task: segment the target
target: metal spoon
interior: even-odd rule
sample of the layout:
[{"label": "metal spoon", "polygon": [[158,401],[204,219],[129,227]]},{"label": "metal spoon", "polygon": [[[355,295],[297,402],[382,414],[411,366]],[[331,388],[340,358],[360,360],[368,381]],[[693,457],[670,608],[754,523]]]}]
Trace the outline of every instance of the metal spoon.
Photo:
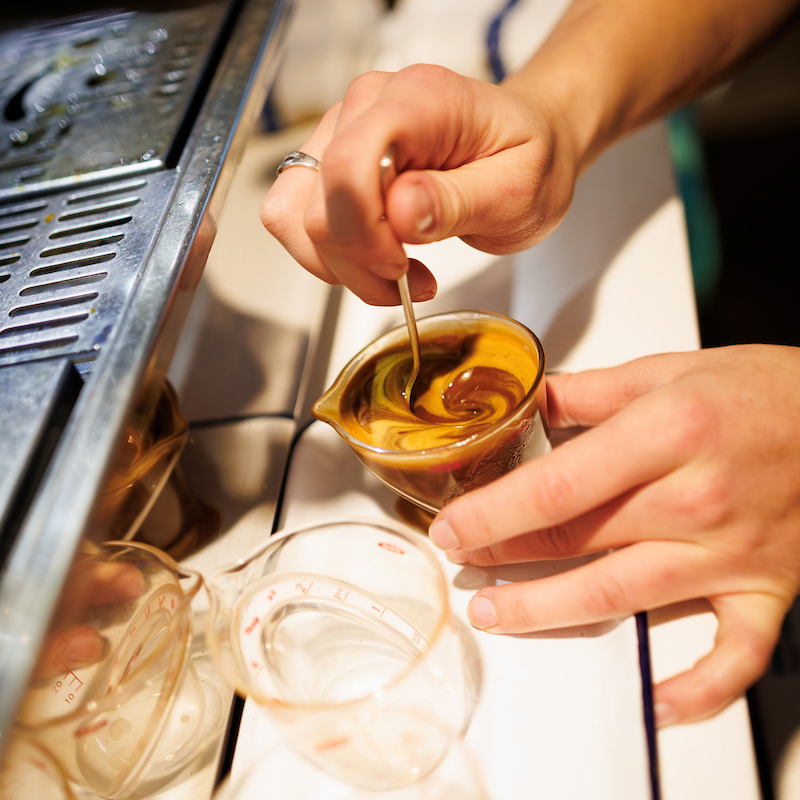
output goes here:
[{"label": "metal spoon", "polygon": [[[401,299],[411,347],[413,360],[412,370],[406,384],[404,393],[409,406],[412,406],[412,390],[420,370],[421,360],[419,340],[415,316],[408,284],[407,272],[397,281]],[[392,144],[381,160],[381,186],[384,199],[390,182],[396,175],[394,160],[394,148]]]},{"label": "metal spoon", "polygon": [[412,389],[420,370],[421,359],[418,333],[406,273],[398,280],[398,284],[411,346],[413,359],[413,366],[405,387],[405,396],[410,408],[412,403]]}]

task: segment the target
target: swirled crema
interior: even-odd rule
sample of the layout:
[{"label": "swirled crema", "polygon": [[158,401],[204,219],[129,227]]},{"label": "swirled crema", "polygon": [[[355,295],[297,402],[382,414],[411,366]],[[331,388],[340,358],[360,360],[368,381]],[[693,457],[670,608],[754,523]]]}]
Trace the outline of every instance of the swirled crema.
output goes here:
[{"label": "swirled crema", "polygon": [[406,397],[406,385],[414,362],[407,342],[381,352],[363,365],[344,388],[339,408],[341,426],[353,437],[364,444],[389,450],[419,451],[463,441],[506,419],[517,409],[532,389],[537,376],[538,354],[527,342],[499,325],[484,323],[479,328],[455,333],[439,332],[427,338],[421,333],[421,369],[413,389],[411,406]]}]

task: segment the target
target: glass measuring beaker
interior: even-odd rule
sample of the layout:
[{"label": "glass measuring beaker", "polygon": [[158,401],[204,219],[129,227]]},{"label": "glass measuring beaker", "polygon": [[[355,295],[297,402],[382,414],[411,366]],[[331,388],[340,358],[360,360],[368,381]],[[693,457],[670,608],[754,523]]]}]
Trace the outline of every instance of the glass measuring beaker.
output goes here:
[{"label": "glass measuring beaker", "polygon": [[96,541],[100,539],[127,540],[133,538],[162,491],[189,437],[189,427],[179,408],[176,392],[166,380],[151,413],[134,415],[125,430],[124,439],[120,442],[108,477],[89,524],[90,538]]},{"label": "glass measuring beaker", "polygon": [[290,736],[290,744],[325,772],[346,784],[377,790],[393,789],[416,782],[435,769],[468,725],[479,688],[480,670],[476,647],[467,629],[456,627],[449,605],[446,579],[436,555],[423,536],[392,523],[357,519],[342,519],[302,526],[279,534],[238,564],[209,576],[206,583],[212,599],[208,638],[217,667],[241,693],[257,701]]},{"label": "glass measuring beaker", "polygon": [[331,425],[372,473],[397,493],[431,513],[436,513],[447,501],[502,476],[522,462],[551,450],[547,428],[544,350],[536,336],[522,324],[503,316],[482,311],[466,310],[417,319],[422,367],[414,385],[413,403],[404,391],[411,366],[405,325],[389,331],[362,350],[347,365],[313,409],[314,417]]},{"label": "glass measuring beaker", "polygon": [[17,719],[18,729],[42,744],[54,757],[71,780],[105,798],[116,798],[131,791],[143,777],[172,769],[189,756],[204,713],[204,691],[188,659],[191,633],[191,603],[203,583],[200,574],[183,568],[157,549],[141,544],[109,542],[78,558]]},{"label": "glass measuring beaker", "polygon": [[295,753],[285,744],[275,746],[255,755],[250,766],[238,773],[234,764],[233,774],[224,781],[213,796],[213,800],[488,800],[473,755],[467,751],[462,742],[458,740],[449,750],[442,763],[427,777],[411,785],[378,793],[344,784],[319,770]]}]

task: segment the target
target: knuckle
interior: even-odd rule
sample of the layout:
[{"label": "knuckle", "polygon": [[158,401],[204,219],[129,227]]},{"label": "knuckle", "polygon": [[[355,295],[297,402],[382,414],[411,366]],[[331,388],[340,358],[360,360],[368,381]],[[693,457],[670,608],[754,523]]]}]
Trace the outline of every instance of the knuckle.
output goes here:
[{"label": "knuckle", "polygon": [[325,152],[323,169],[326,177],[326,187],[329,182],[346,183],[352,178],[353,166],[354,148],[359,145],[349,137],[340,136],[329,144]]},{"label": "knuckle", "polygon": [[459,181],[453,180],[446,172],[438,176],[440,186],[445,190],[438,193],[442,201],[443,209],[442,229],[439,234],[460,231],[475,216],[471,198],[465,187]]},{"label": "knuckle", "polygon": [[532,613],[532,606],[528,601],[525,593],[521,591],[508,591],[505,604],[499,605],[497,610],[500,626],[507,631],[526,632],[537,630],[537,625]]},{"label": "knuckle", "polygon": [[483,547],[466,553],[469,563],[474,566],[497,566],[505,562],[497,556],[492,547]]},{"label": "knuckle", "polygon": [[741,643],[741,650],[738,661],[742,674],[749,685],[766,670],[770,663],[774,647],[774,641],[753,631],[752,635],[746,637]]},{"label": "knuckle", "polygon": [[560,518],[564,516],[564,512],[573,506],[575,495],[574,488],[564,474],[555,470],[550,470],[541,475],[535,486],[533,501],[534,507],[546,518]]},{"label": "knuckle", "polygon": [[697,391],[683,391],[673,394],[669,408],[664,414],[661,423],[657,428],[671,451],[684,458],[690,457],[715,434],[718,425],[717,416],[701,393]]},{"label": "knuckle", "polygon": [[349,104],[353,103],[360,104],[367,100],[371,99],[375,92],[385,81],[386,77],[385,73],[374,71],[369,71],[358,75],[351,80],[345,92],[344,100],[343,104]]},{"label": "knuckle", "polygon": [[693,684],[683,702],[687,707],[687,715],[689,719],[706,717],[722,709],[734,696],[729,685],[721,683],[710,675],[694,675],[698,671],[694,670],[688,674],[692,676]]},{"label": "knuckle", "polygon": [[286,215],[283,213],[285,205],[276,198],[275,189],[265,196],[261,203],[259,211],[260,220],[263,226],[273,235],[278,236],[284,230]]},{"label": "knuckle", "polygon": [[689,481],[682,482],[680,490],[671,494],[671,505],[675,514],[684,518],[690,518],[694,524],[704,529],[718,528],[729,520],[734,510],[735,499],[732,481],[724,472],[717,470],[708,470],[701,474],[694,474]]},{"label": "knuckle", "polygon": [[425,85],[435,85],[440,82],[449,80],[453,75],[452,71],[442,66],[434,64],[429,64],[420,63],[407,66],[398,71],[395,78],[399,81],[408,81]]},{"label": "knuckle", "polygon": [[309,204],[305,210],[303,218],[303,227],[311,242],[317,245],[322,245],[327,244],[330,240],[330,232],[327,215],[325,210],[324,205],[313,204]]},{"label": "knuckle", "polygon": [[613,574],[603,574],[594,576],[586,583],[585,587],[588,609],[602,619],[606,620],[622,616],[630,611],[626,593],[623,586]]},{"label": "knuckle", "polygon": [[535,550],[538,558],[544,558],[561,559],[570,557],[576,554],[572,526],[568,523],[543,529],[538,532],[538,546]]}]

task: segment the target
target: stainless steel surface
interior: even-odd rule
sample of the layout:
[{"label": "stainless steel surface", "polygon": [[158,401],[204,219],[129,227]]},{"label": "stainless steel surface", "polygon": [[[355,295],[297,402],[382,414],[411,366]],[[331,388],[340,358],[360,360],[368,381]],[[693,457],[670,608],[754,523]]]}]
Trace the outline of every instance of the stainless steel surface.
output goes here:
[{"label": "stainless steel surface", "polygon": [[78,191],[64,192],[0,206],[0,243],[14,241],[12,253],[0,257],[0,365],[65,355],[81,363],[94,359],[111,334],[142,269],[145,257],[151,250],[178,178],[172,169],[104,183]]},{"label": "stainless steel surface", "polygon": [[[73,365],[66,359],[33,364],[25,364],[0,368],[0,478],[0,532],[6,527],[13,503],[26,482],[32,479],[30,471],[41,448],[49,425],[53,423],[55,408],[60,402],[65,406],[71,406],[79,390],[80,379],[74,374],[70,387],[70,373],[74,373]],[[0,563],[6,548],[7,540],[5,536],[0,541]],[[20,386],[26,387],[24,392],[19,391]]]},{"label": "stainless steel surface", "polygon": [[38,22],[0,36],[0,174],[0,200],[29,195],[85,182],[94,173],[113,168],[125,173],[157,168],[165,165],[232,0],[207,0],[188,8],[152,12],[112,11],[74,16],[57,22]]},{"label": "stainless steel surface", "polygon": [[[174,167],[165,166],[164,172],[154,173],[154,183],[168,194],[162,213],[138,224],[150,237],[134,280],[135,288],[123,302],[119,315],[100,341],[101,346],[36,495],[14,541],[0,577],[0,613],[2,617],[0,644],[0,734],[6,730],[21,698],[73,558],[131,411],[143,402],[142,388],[160,386],[216,230],[216,223],[244,138],[263,103],[289,5],[281,0],[252,0],[244,3],[227,40],[222,58]],[[107,208],[99,213],[109,219],[132,212]],[[107,279],[87,284],[92,291]]]}]

